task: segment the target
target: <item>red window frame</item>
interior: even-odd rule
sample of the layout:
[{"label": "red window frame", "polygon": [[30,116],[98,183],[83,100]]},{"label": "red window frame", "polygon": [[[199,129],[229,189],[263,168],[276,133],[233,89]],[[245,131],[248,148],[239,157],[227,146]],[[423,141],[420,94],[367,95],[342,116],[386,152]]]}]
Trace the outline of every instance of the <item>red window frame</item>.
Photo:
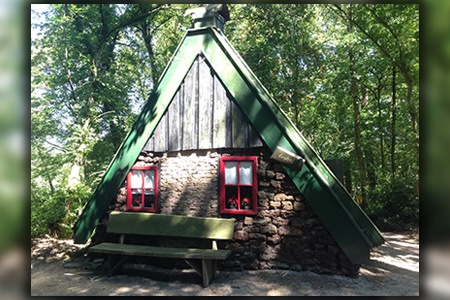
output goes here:
[{"label": "red window frame", "polygon": [[[220,167],[220,213],[225,214],[254,215],[257,213],[257,162],[257,156],[230,156],[228,157],[221,157],[219,161]],[[240,179],[240,162],[252,162],[252,184],[241,184]],[[237,162],[237,184],[225,184],[225,168],[226,162]],[[242,205],[244,198],[248,198],[250,195],[250,209],[245,209]],[[233,187],[236,191],[236,197],[227,197],[227,188],[229,192]],[[231,207],[231,202],[236,203],[236,207]],[[244,196],[246,192],[247,197]],[[232,190],[230,193],[233,194]],[[236,198],[238,199],[231,199]]]},{"label": "red window frame", "polygon": [[[133,166],[127,176],[127,204],[126,202],[127,211],[152,212],[158,212],[158,180],[159,176],[158,171],[158,167],[154,166]],[[132,206],[133,198],[131,184],[132,176],[132,172],[137,170],[141,170],[142,174],[141,197],[141,201],[140,199],[141,206]],[[144,188],[144,182],[145,172],[145,171],[154,170],[154,183],[153,188]],[[145,203],[145,190],[153,190],[153,207],[142,206],[142,203]]]}]

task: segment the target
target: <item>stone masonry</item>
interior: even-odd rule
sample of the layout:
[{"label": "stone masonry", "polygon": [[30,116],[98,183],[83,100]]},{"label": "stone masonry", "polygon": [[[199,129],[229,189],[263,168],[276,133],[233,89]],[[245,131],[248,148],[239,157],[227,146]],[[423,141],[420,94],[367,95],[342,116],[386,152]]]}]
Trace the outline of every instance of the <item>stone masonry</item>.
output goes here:
[{"label": "stone masonry", "polygon": [[[159,166],[160,173],[159,184],[159,201],[160,213],[191,216],[208,217],[235,218],[235,226],[234,241],[225,243],[224,247],[232,250],[232,255],[221,264],[223,269],[232,270],[277,268],[282,269],[307,270],[319,273],[342,274],[348,276],[357,276],[360,266],[351,263],[286,174],[282,166],[269,160],[270,152],[263,148],[236,150],[186,151],[178,153],[141,153],[136,163],[138,165],[150,164]],[[219,215],[219,156],[258,156],[258,214],[253,216],[227,215]],[[123,183],[105,217],[113,210],[126,211],[126,182]]]}]

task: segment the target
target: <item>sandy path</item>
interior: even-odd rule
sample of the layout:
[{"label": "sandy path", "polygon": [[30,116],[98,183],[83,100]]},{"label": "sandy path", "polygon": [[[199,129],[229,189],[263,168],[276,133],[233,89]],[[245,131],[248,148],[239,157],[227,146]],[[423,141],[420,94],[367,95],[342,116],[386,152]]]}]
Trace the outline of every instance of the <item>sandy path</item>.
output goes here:
[{"label": "sandy path", "polygon": [[144,265],[132,264],[125,265],[121,274],[108,278],[106,267],[100,262],[90,262],[82,256],[75,255],[80,251],[68,241],[60,241],[48,239],[38,241],[33,246],[31,272],[31,296],[46,296],[87,295],[92,296],[109,295],[113,296],[117,295],[206,296],[212,295],[223,296],[263,296],[267,295],[282,296],[327,295],[332,296],[345,295],[374,296],[401,296],[406,295],[415,296],[419,295],[419,244],[417,235],[384,233],[387,243],[373,250],[370,264],[362,266],[360,277],[354,278],[332,275],[320,275],[310,272],[299,272],[288,270],[270,270],[235,272],[220,272],[207,288],[201,287],[201,278],[190,269],[182,270],[177,269],[171,270]]}]

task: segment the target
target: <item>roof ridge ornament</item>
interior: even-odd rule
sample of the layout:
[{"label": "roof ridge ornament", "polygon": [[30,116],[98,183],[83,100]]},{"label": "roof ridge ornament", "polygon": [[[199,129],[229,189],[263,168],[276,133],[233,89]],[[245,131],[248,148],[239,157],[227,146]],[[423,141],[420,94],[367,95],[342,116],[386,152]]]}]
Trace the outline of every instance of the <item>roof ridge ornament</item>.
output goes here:
[{"label": "roof ridge ornament", "polygon": [[191,15],[192,19],[191,27],[196,29],[208,27],[215,27],[223,32],[225,22],[230,20],[228,8],[226,4],[206,4],[199,7],[186,10],[184,16]]}]

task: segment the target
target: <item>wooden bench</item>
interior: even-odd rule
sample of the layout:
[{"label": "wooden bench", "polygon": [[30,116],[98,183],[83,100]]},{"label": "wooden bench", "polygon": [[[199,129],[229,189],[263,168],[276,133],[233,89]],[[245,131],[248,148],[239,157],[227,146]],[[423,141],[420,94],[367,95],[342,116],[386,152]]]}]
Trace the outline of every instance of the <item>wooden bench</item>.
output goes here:
[{"label": "wooden bench", "polygon": [[[107,226],[107,232],[119,235],[119,243],[104,242],[96,245],[89,248],[89,252],[109,254],[109,267],[110,275],[113,275],[126,261],[129,256],[140,256],[174,258],[180,258],[185,260],[203,279],[203,287],[208,286],[211,279],[215,277],[217,270],[217,260],[225,260],[230,254],[231,250],[219,250],[217,247],[217,240],[233,240],[234,220],[230,219],[208,218],[192,217],[146,213],[126,212],[111,212]],[[194,238],[211,240],[211,249],[163,247],[131,244],[126,242],[126,235],[141,235],[150,236]]]}]

